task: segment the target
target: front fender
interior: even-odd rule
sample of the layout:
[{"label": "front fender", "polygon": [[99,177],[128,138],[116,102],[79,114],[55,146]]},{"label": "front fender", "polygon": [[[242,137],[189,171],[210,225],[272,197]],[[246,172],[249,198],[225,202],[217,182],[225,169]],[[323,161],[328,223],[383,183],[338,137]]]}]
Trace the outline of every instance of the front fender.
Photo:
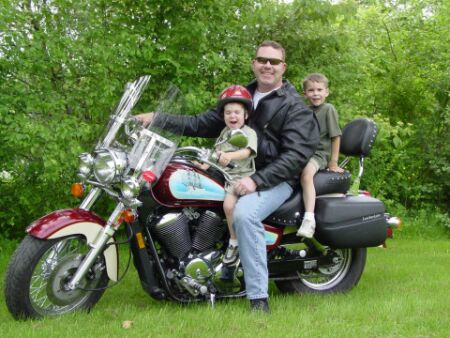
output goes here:
[{"label": "front fender", "polygon": [[[30,235],[40,239],[52,239],[64,237],[71,235],[81,235],[85,237],[88,243],[93,243],[106,224],[101,217],[90,211],[79,209],[63,209],[55,211],[40,218],[28,226],[26,230]],[[116,282],[118,278],[118,254],[116,245],[109,245],[103,254],[105,258],[107,273],[109,278]],[[114,243],[113,238],[109,238],[108,243]]]}]

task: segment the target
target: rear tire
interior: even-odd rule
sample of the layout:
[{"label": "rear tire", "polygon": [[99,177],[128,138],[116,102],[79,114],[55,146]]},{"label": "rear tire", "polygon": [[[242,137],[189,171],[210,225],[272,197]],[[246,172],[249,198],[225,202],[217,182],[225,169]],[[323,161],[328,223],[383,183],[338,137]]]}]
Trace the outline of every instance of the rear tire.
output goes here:
[{"label": "rear tire", "polygon": [[104,258],[100,256],[89,271],[87,275],[80,283],[80,287],[84,289],[100,289],[93,291],[83,290],[79,288],[74,290],[67,290],[63,287],[70,279],[89,249],[86,243],[85,238],[79,235],[51,240],[38,239],[27,235],[16,250],[10,261],[5,277],[5,286],[4,293],[7,306],[13,317],[17,319],[35,318],[46,316],[59,315],[81,309],[89,309],[97,303],[102,295],[108,282]]},{"label": "rear tire", "polygon": [[331,266],[319,266],[317,271],[309,273],[297,272],[299,279],[282,281],[275,281],[276,284],[280,291],[290,293],[294,292],[299,293],[332,293],[345,292],[357,285],[364,270],[367,252],[367,248],[358,248],[356,249],[336,249],[335,251],[339,257],[339,261],[335,264]]}]

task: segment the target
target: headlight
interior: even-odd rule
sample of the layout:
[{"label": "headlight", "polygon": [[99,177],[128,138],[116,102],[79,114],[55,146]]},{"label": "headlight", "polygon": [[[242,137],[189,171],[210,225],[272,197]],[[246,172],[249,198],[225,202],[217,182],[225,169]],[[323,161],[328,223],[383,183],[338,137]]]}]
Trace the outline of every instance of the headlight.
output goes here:
[{"label": "headlight", "polygon": [[103,183],[111,183],[118,179],[123,172],[127,165],[127,160],[125,152],[105,149],[100,149],[95,152],[96,155],[94,160],[93,169],[94,175],[98,182]]},{"label": "headlight", "polygon": [[139,183],[137,179],[133,177],[131,177],[126,179],[122,182],[121,189],[121,193],[124,198],[130,200],[136,197],[139,192],[140,188]]},{"label": "headlight", "polygon": [[82,179],[82,180],[86,180],[91,174],[94,160],[91,154],[87,153],[82,153],[79,157],[79,164],[78,177]]}]

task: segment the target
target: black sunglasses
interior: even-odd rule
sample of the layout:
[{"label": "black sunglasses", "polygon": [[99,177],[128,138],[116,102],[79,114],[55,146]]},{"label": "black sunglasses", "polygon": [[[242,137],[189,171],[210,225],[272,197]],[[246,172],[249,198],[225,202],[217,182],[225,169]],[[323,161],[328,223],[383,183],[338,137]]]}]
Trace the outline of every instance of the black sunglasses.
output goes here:
[{"label": "black sunglasses", "polygon": [[255,59],[258,63],[262,64],[266,64],[268,62],[272,65],[278,65],[282,63],[284,63],[284,61],[279,59],[273,58],[256,57]]}]

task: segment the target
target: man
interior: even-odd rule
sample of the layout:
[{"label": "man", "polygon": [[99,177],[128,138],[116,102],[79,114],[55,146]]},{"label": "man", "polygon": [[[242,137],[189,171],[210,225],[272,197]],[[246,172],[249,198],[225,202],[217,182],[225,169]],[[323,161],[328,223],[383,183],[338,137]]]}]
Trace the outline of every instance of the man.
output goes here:
[{"label": "man", "polygon": [[[251,305],[252,310],[268,312],[268,275],[265,236],[262,221],[282,205],[291,194],[295,185],[299,182],[298,174],[303,169],[314,152],[319,141],[319,131],[317,122],[311,110],[306,105],[296,90],[287,80],[283,80],[283,75],[287,67],[284,48],[275,41],[265,41],[257,47],[255,58],[252,61],[252,69],[256,79],[247,86],[253,97],[253,111],[247,124],[256,131],[258,136],[258,152],[255,160],[256,172],[252,175],[241,179],[234,186],[235,190],[241,197],[236,204],[234,214],[234,227],[237,235],[241,260],[245,273],[246,293]],[[225,125],[222,116],[212,109],[200,115],[183,118],[185,123],[185,135],[201,137],[217,137]],[[144,123],[149,123],[153,117],[152,112],[137,116]]]}]

